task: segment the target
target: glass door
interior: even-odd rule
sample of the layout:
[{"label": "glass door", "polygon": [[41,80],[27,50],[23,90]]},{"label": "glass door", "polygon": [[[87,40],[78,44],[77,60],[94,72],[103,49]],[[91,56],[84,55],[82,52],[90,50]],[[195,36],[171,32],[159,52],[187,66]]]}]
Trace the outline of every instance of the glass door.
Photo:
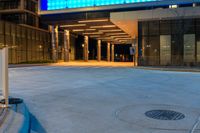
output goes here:
[{"label": "glass door", "polygon": [[162,65],[166,65],[171,64],[171,35],[161,35],[160,38],[160,64]]}]

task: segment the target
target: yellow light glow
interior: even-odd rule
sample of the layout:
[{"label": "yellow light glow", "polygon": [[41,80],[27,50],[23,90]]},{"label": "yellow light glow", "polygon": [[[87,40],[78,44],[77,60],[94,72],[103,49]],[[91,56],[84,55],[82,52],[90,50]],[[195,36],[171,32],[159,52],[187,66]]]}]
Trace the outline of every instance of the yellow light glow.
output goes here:
[{"label": "yellow light glow", "polygon": [[86,24],[75,24],[73,25],[63,25],[59,27],[79,27],[86,26]]},{"label": "yellow light glow", "polygon": [[100,37],[96,39],[100,39],[101,40],[102,39],[103,40],[107,39],[105,40],[110,39],[112,38],[109,37]]},{"label": "yellow light glow", "polygon": [[77,32],[90,31],[95,31],[97,29],[74,29],[73,32]]},{"label": "yellow light glow", "polygon": [[98,34],[102,34],[102,32],[92,32],[90,33],[83,33],[83,35],[93,35]]},{"label": "yellow light glow", "polygon": [[95,31],[97,29],[85,29],[85,31]]},{"label": "yellow light glow", "polygon": [[117,26],[115,25],[105,25],[101,26],[92,26],[89,28],[113,28]]},{"label": "yellow light glow", "polygon": [[93,38],[100,37],[100,35],[99,35],[92,35],[89,37],[95,37]]},{"label": "yellow light glow", "polygon": [[128,35],[113,35],[109,37],[113,38],[127,38],[131,36]]},{"label": "yellow light glow", "polygon": [[87,23],[100,22],[107,22],[109,20],[107,19],[98,19],[96,20],[86,20],[78,21],[78,23]]},{"label": "yellow light glow", "polygon": [[131,40],[131,38],[115,38],[118,40]]},{"label": "yellow light glow", "polygon": [[122,32],[118,33],[107,33],[106,35],[110,36],[115,35],[127,35],[127,33],[123,33]]},{"label": "yellow light glow", "polygon": [[83,29],[77,29],[73,30],[73,32],[80,32],[85,30]]},{"label": "yellow light glow", "polygon": [[99,30],[102,32],[114,32],[123,31],[120,29],[116,29],[112,30]]}]

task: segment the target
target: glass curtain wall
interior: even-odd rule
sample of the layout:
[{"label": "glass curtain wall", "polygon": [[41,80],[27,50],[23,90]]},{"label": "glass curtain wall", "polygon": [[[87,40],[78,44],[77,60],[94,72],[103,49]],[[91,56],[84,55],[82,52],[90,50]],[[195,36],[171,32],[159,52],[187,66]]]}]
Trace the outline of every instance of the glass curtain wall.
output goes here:
[{"label": "glass curtain wall", "polygon": [[0,21],[0,45],[5,45],[9,46],[9,62],[10,64],[34,62],[42,62],[51,60],[50,56],[51,52],[51,44],[50,33],[46,31],[37,29],[29,28],[22,26],[3,21]]},{"label": "glass curtain wall", "polygon": [[200,64],[200,19],[184,19],[182,20],[177,20],[147,21],[139,22],[139,46],[141,53],[139,57],[139,64],[142,65],[148,65],[152,66],[159,65],[185,65],[189,66],[198,65]]}]

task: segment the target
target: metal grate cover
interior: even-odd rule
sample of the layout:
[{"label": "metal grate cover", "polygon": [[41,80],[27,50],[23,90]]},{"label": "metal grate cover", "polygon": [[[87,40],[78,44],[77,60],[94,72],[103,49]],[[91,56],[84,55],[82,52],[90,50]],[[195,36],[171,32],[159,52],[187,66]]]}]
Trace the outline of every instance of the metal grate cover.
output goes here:
[{"label": "metal grate cover", "polygon": [[147,117],[159,120],[180,120],[185,118],[185,115],[181,113],[175,111],[167,110],[150,110],[152,111],[147,111],[145,114]]}]

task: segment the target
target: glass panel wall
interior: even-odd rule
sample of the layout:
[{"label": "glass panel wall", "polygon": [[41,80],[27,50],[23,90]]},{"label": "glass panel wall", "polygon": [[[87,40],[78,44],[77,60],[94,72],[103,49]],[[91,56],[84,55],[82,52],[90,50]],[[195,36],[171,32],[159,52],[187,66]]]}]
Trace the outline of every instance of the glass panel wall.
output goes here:
[{"label": "glass panel wall", "polygon": [[44,62],[51,60],[50,55],[51,54],[50,51],[51,44],[50,37],[50,33],[46,31],[42,30],[35,29],[33,28],[29,28],[18,25],[11,23],[3,21],[0,21],[0,45],[8,45],[9,47],[9,63],[12,64],[20,63],[37,62]]},{"label": "glass panel wall", "polygon": [[200,55],[200,43],[200,19],[181,19],[177,20],[159,20],[147,21],[139,22],[139,51],[143,51],[142,52],[139,56],[139,64],[142,65],[196,65],[200,65],[199,61]]},{"label": "glass panel wall", "polygon": [[160,38],[160,64],[163,65],[170,65],[171,63],[171,36],[169,35],[161,35]]},{"label": "glass panel wall", "polygon": [[191,63],[195,62],[195,34],[185,34],[184,37],[184,62],[187,63]]}]

